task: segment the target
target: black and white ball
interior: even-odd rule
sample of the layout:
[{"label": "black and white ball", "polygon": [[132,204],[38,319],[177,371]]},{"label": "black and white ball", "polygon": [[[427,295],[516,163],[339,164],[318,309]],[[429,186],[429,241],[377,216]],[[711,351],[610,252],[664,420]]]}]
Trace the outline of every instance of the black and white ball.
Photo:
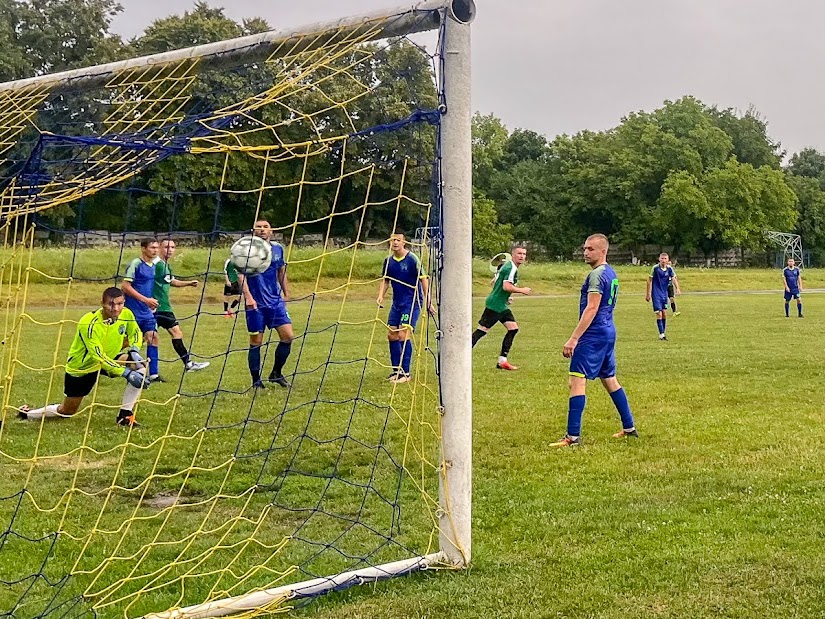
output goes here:
[{"label": "black and white ball", "polygon": [[239,272],[249,275],[260,274],[267,270],[271,264],[272,258],[271,246],[269,242],[257,236],[248,236],[240,239],[233,244],[230,250],[230,259],[232,263]]}]

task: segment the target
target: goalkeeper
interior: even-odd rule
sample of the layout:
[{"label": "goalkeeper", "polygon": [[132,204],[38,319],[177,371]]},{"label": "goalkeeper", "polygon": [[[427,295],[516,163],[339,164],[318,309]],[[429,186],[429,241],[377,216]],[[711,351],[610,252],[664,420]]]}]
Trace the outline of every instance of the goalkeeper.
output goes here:
[{"label": "goalkeeper", "polygon": [[80,320],[69,352],[64,379],[64,401],[60,404],[51,404],[39,409],[31,409],[25,405],[20,408],[19,417],[25,420],[37,420],[55,417],[70,417],[78,411],[85,396],[92,392],[101,373],[112,378],[123,377],[127,383],[116,422],[122,426],[136,426],[133,410],[142,389],[149,387],[149,380],[146,376],[146,365],[139,351],[142,341],[141,330],[132,312],[124,307],[125,301],[124,294],[119,288],[109,287],[103,293],[101,309],[85,314]]}]

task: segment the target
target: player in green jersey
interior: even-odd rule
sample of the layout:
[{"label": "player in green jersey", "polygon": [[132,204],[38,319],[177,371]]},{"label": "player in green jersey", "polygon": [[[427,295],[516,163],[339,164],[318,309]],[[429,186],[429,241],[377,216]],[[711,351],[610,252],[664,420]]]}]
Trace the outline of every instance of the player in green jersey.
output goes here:
[{"label": "player in green jersey", "polygon": [[231,319],[237,311],[236,309],[240,303],[242,292],[237,270],[230,258],[224,262],[224,270],[225,282],[223,296],[224,316]]},{"label": "player in green jersey", "polygon": [[502,323],[507,331],[504,337],[496,368],[506,370],[514,370],[518,368],[510,364],[507,358],[514,339],[518,331],[518,325],[512,312],[508,306],[510,295],[514,293],[530,295],[532,291],[530,287],[518,287],[518,269],[526,260],[527,251],[525,247],[519,246],[512,250],[512,260],[505,263],[499,269],[493,282],[493,289],[486,299],[484,311],[479,321],[478,328],[472,333],[472,343],[473,347],[498,322]]},{"label": "player in green jersey", "polygon": [[[172,309],[169,299],[169,293],[170,287],[197,287],[199,283],[197,280],[179,280],[174,277],[169,263],[176,250],[175,240],[165,239],[160,243],[159,256],[155,263],[155,278],[153,296],[158,302],[158,306],[155,315],[158,326],[167,330],[172,339],[172,344],[176,352],[183,363],[186,371],[196,371],[201,370],[209,366],[210,362],[195,362],[190,359],[189,353],[183,341],[183,334],[178,321]],[[150,378],[155,381],[159,380],[159,376]]]},{"label": "player in green jersey", "polygon": [[119,425],[136,426],[133,410],[142,389],[148,388],[149,380],[146,376],[146,365],[139,351],[142,344],[142,333],[132,312],[124,307],[125,301],[123,292],[119,288],[111,287],[104,290],[100,309],[86,314],[80,319],[74,339],[71,345],[65,369],[64,384],[64,401],[60,404],[52,404],[34,410],[26,405],[19,408],[19,418],[26,420],[72,416],[78,411],[85,396],[92,392],[101,373],[112,378],[123,377],[128,383],[123,396],[120,410],[116,420]]}]

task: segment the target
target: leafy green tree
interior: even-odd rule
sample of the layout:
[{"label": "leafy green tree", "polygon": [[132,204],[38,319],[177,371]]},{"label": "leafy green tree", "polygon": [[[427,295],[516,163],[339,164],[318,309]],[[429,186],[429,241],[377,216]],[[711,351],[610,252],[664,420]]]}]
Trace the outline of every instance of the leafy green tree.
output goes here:
[{"label": "leafy green tree", "polygon": [[768,166],[775,169],[779,168],[783,154],[780,143],[772,141],[767,132],[768,124],[755,108],[749,108],[745,114],[740,116],[731,108],[721,110],[714,106],[709,109],[709,114],[719,128],[723,130],[731,139],[733,146],[733,153],[739,162],[750,164],[756,168],[763,166]]},{"label": "leafy green tree", "polygon": [[488,189],[490,180],[494,172],[500,168],[505,154],[505,150],[509,135],[508,131],[500,119],[491,114],[485,115],[476,112],[472,119],[472,141],[473,175],[474,186],[483,190]]},{"label": "leafy green tree", "polygon": [[805,148],[791,156],[788,164],[787,169],[792,175],[796,176],[820,179],[821,182],[825,177],[825,155],[814,148]]},{"label": "leafy green tree", "polygon": [[788,184],[796,194],[798,201],[798,209],[799,213],[796,225],[795,232],[802,236],[803,244],[806,248],[812,251],[815,261],[821,263],[825,258],[825,193],[822,189],[820,182],[817,178],[804,175],[795,175],[789,174],[786,179]]},{"label": "leafy green tree", "polygon": [[512,225],[499,223],[495,202],[487,198],[483,194],[476,192],[473,199],[473,252],[475,256],[490,257],[500,252],[508,250],[513,240],[513,234]]}]

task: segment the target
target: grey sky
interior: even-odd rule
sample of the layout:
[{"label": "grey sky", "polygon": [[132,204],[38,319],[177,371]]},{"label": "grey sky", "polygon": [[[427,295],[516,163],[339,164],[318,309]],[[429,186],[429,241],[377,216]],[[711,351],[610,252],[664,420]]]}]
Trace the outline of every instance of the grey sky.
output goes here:
[{"label": "grey sky", "polygon": [[[811,145],[825,151],[824,86],[816,77],[825,58],[825,37],[821,36],[821,26],[825,21],[825,2],[819,0],[507,0],[476,0],[479,14],[473,26],[474,109],[501,117],[509,128],[529,128],[549,136],[587,129],[599,130],[614,126],[629,111],[659,107],[663,101],[692,93],[706,103],[745,110],[753,104],[769,122],[769,132],[789,153]],[[208,0],[214,6],[223,6],[234,20],[261,15],[275,28],[295,26],[401,5],[410,7],[416,0]],[[119,0],[126,10],[114,20],[113,30],[127,37],[135,36],[154,19],[191,9],[195,0]]]}]

